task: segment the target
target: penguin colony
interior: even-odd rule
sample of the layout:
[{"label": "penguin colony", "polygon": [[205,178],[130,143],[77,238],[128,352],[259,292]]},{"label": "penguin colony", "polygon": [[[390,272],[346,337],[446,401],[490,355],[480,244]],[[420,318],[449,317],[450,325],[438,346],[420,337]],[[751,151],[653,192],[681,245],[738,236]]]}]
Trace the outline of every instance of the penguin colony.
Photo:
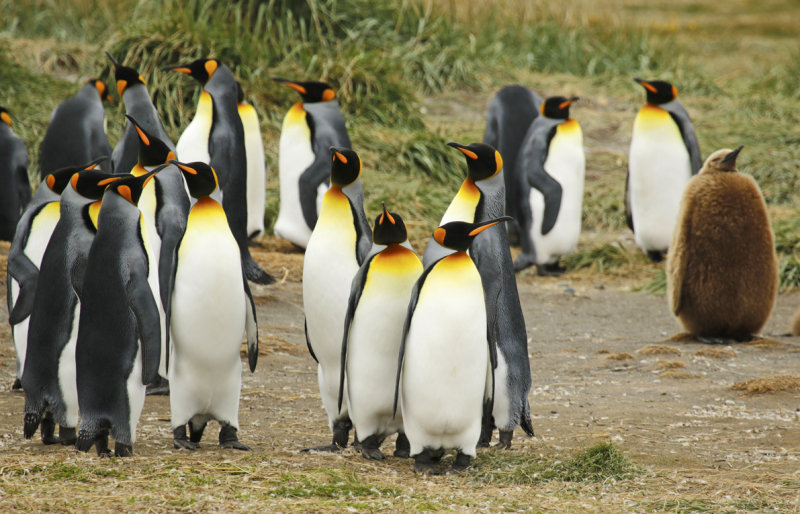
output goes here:
[{"label": "penguin colony", "polygon": [[[238,409],[241,381],[240,343],[246,337],[249,369],[254,372],[259,352],[256,312],[248,280],[265,285],[274,281],[250,256],[247,241],[264,233],[265,161],[258,117],[229,67],[213,57],[162,69],[191,76],[202,86],[195,115],[175,146],[166,132],[139,73],[108,55],[114,69],[116,90],[126,109],[126,131],[113,149],[105,135],[103,101],[113,101],[106,83],[90,78],[76,95],[56,108],[40,147],[41,183],[31,199],[24,144],[12,133],[10,113],[0,106],[0,169],[4,183],[0,220],[2,239],[12,240],[8,261],[8,308],[17,358],[16,388],[25,392],[24,436],[31,439],[38,429],[44,444],[62,443],[99,454],[122,456],[132,455],[147,386],[158,385],[169,394],[174,448],[197,450],[208,421],[218,421],[220,447],[250,450],[238,437]],[[384,206],[371,227],[364,207],[363,164],[350,141],[334,88],[325,82],[273,79],[301,95],[284,117],[279,145],[280,209],[273,232],[304,250],[303,291],[306,344],[317,365],[320,393],[332,436],[331,443],[306,450],[337,451],[353,442],[367,459],[384,460],[380,447],[386,438],[396,434],[395,457],[413,457],[416,472],[440,473],[443,453],[455,449],[454,471],[467,470],[479,447],[488,447],[497,428],[500,447],[509,448],[516,427],[533,437],[528,399],[531,383],[526,330],[514,272],[534,265],[540,275],[562,275],[561,258],[575,250],[580,232],[585,169],[582,128],[569,114],[578,97],[543,97],[522,86],[506,86],[490,101],[483,143],[447,143],[466,159],[467,174],[420,258],[409,243],[403,217]],[[634,123],[625,193],[626,218],[638,245],[655,262],[667,255],[670,308],[689,332],[698,336],[746,338],[762,329],[775,300],[777,270],[771,228],[757,184],[735,169],[737,150],[718,150],[702,165],[693,127],[671,83],[635,79],[646,91],[646,100]],[[697,236],[708,225],[736,218],[719,241]],[[521,254],[512,262],[510,239],[521,246]]]}]

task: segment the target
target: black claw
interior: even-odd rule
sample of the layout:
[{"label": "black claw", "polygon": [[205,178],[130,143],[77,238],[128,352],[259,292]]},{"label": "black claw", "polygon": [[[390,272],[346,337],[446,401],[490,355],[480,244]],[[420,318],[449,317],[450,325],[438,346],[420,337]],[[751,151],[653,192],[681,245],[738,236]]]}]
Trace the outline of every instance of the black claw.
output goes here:
[{"label": "black claw", "polygon": [[245,451],[250,451],[250,447],[240,442],[238,438],[238,432],[236,428],[228,424],[223,424],[220,431],[219,438],[219,445],[224,448],[235,449]]},{"label": "black claw", "polygon": [[513,431],[507,431],[499,430],[499,442],[497,446],[504,449],[510,449],[513,435]]}]

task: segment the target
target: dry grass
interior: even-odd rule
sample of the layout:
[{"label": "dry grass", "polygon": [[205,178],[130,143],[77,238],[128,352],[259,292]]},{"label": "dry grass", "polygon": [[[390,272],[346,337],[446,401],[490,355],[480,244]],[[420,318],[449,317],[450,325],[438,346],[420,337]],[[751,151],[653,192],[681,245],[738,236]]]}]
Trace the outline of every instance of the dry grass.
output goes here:
[{"label": "dry grass", "polygon": [[716,348],[707,348],[695,352],[695,356],[703,357],[707,357],[719,359],[735,358],[738,354],[735,350],[728,348],[724,348],[720,349]]},{"label": "dry grass", "polygon": [[681,351],[674,347],[666,345],[656,344],[658,345],[650,345],[645,347],[638,350],[639,353],[646,355],[681,355]]},{"label": "dry grass", "polygon": [[607,360],[620,361],[626,360],[630,360],[634,358],[630,353],[624,352],[620,352],[622,353],[617,353],[608,355],[606,358]]},{"label": "dry grass", "polygon": [[664,370],[680,368],[686,368],[685,364],[679,361],[668,361],[660,360],[654,365],[654,370]]},{"label": "dry grass", "polygon": [[759,378],[751,379],[734,384],[731,389],[742,392],[746,394],[758,394],[773,393],[790,390],[800,391],[800,377],[795,375],[784,374],[780,375],[775,375]]},{"label": "dry grass", "polygon": [[677,369],[667,369],[659,374],[658,377],[677,379],[688,379],[699,378],[702,376],[695,374],[690,373]]}]

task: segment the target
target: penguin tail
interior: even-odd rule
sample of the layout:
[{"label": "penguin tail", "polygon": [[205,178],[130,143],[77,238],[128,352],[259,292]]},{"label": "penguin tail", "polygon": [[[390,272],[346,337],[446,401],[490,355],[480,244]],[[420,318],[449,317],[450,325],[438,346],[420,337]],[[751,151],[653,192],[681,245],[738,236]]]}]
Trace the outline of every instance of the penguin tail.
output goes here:
[{"label": "penguin tail", "polygon": [[527,401],[525,403],[525,408],[521,418],[520,426],[527,435],[531,437],[535,437],[534,430],[531,422],[530,415],[530,407]]},{"label": "penguin tail", "polygon": [[245,275],[248,280],[252,282],[264,285],[268,285],[273,283],[277,280],[273,276],[265,272],[255,260],[247,253],[243,253],[242,258],[242,263]]}]

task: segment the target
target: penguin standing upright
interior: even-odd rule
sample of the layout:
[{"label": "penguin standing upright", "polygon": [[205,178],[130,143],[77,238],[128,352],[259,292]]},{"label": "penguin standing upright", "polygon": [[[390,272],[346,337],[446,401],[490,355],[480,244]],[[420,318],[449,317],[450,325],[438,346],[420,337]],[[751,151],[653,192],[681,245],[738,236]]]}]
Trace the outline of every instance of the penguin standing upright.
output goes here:
[{"label": "penguin standing upright", "polygon": [[[39,165],[42,178],[52,171],[68,166],[76,166],[96,159],[102,156],[109,158],[113,152],[105,131],[105,113],[102,100],[113,102],[106,84],[101,80],[92,78],[85,83],[75,96],[69,98],[60,104],[53,110],[48,127],[39,149]],[[108,164],[100,163],[102,169],[110,169]]]},{"label": "penguin standing upright", "polygon": [[379,447],[387,436],[399,432],[396,444],[395,456],[408,457],[408,441],[402,431],[402,416],[393,416],[393,395],[394,391],[393,372],[396,368],[405,317],[412,289],[423,270],[420,260],[413,251],[401,245],[407,241],[406,225],[398,214],[388,212],[383,204],[383,212],[376,218],[373,239],[374,245],[385,245],[384,249],[366,259],[353,279],[346,313],[342,343],[338,406],[342,406],[346,376],[349,414],[360,441],[362,454],[365,458],[379,460],[385,458]]},{"label": "penguin standing upright", "polygon": [[351,144],[335,93],[329,84],[322,82],[298,82],[280,78],[272,79],[284,83],[299,93],[302,100],[291,107],[285,116],[281,130],[279,154],[280,204],[279,213],[274,228],[275,235],[305,249],[316,223],[321,199],[328,187],[329,158],[328,147],[350,148]]},{"label": "penguin standing upright", "polygon": [[[218,175],[222,194],[222,203],[231,230],[239,245],[243,265],[247,279],[260,284],[270,284],[276,279],[267,273],[252,258],[248,246],[247,221],[247,175],[248,167],[244,127],[238,111],[239,87],[231,70],[217,59],[198,59],[188,65],[170,66],[164,69],[188,74],[200,82],[210,97],[201,97],[204,111],[198,113],[193,123],[197,121],[197,130],[192,132],[192,140],[201,145],[208,129],[205,145],[208,150],[208,162]],[[207,103],[210,98],[211,108],[211,124],[205,119],[208,115]],[[179,157],[185,161],[189,160],[179,153]],[[203,119],[197,119],[202,114]]]},{"label": "penguin standing upright", "polygon": [[[172,347],[173,359],[169,370],[171,418],[175,448],[196,449],[208,420],[215,419],[221,424],[219,442],[222,447],[250,450],[238,440],[238,409],[241,386],[241,362],[240,353],[242,334],[246,332],[250,371],[255,371],[258,354],[258,338],[254,303],[242,268],[238,245],[231,232],[222,206],[209,195],[219,186],[216,174],[207,164],[199,162],[187,164],[172,161],[184,174],[190,193],[197,201],[191,209],[185,232],[178,248],[171,313]],[[188,422],[191,436],[187,438],[186,427]]]},{"label": "penguin standing upright", "polygon": [[30,200],[32,193],[27,173],[28,163],[28,155],[23,140],[15,135],[11,127],[12,122],[6,107],[0,106],[0,153],[3,157],[0,161],[0,180],[4,185],[0,190],[0,240],[12,241],[22,212]]},{"label": "penguin standing upright", "polygon": [[361,160],[355,151],[334,147],[329,150],[333,160],[330,170],[331,187],[324,195],[319,219],[309,240],[304,259],[303,274],[303,298],[307,344],[312,357],[318,362],[318,381],[323,404],[328,416],[330,428],[334,431],[332,445],[314,448],[323,451],[335,451],[347,445],[349,431],[352,425],[348,415],[347,398],[339,410],[337,403],[339,386],[343,327],[353,279],[371,249],[371,232],[363,208],[363,192],[361,182]]},{"label": "penguin standing upright", "polygon": [[526,192],[524,202],[517,210],[520,217],[522,252],[515,261],[515,269],[519,271],[536,263],[539,275],[561,275],[566,270],[558,264],[560,257],[576,249],[581,229],[582,206],[585,172],[585,160],[582,131],[577,121],[569,117],[569,107],[578,97],[567,98],[558,96],[549,98],[542,104],[541,114],[530,127],[518,157],[519,174],[524,177],[525,182],[522,186]]},{"label": "penguin standing upright", "polygon": [[238,109],[244,130],[245,146],[247,157],[247,234],[250,239],[262,236],[265,229],[264,222],[266,179],[266,164],[258,114],[253,106],[245,100],[241,84],[237,83],[238,87]]},{"label": "penguin standing upright", "polygon": [[[120,64],[110,53],[106,52],[114,67],[116,85],[119,96],[125,106],[126,114],[137,120],[139,126],[162,141],[175,153],[175,147],[164,128],[161,120],[149,94],[144,79],[137,70]],[[139,142],[135,128],[131,123],[127,123],[123,135],[114,147],[111,160],[113,173],[129,173],[138,161]]]},{"label": "penguin standing upright", "polygon": [[[470,253],[479,271],[485,291],[492,370],[494,379],[487,392],[481,446],[488,446],[495,426],[500,429],[499,444],[503,447],[510,447],[514,428],[520,425],[528,435],[533,436],[528,399],[531,381],[525,322],[519,298],[506,229],[502,226],[477,236],[471,246]],[[482,143],[474,143],[467,146],[456,143],[447,143],[463,153],[467,159],[468,175],[442,218],[441,225],[452,221],[481,222],[501,216],[504,210],[504,165],[501,155],[492,147]],[[453,252],[432,238],[428,243],[423,260],[426,269],[435,261]]]},{"label": "penguin standing upright", "polygon": [[634,233],[636,242],[654,262],[660,262],[669,246],[678,212],[682,194],[690,178],[700,170],[702,163],[700,152],[693,126],[685,109],[677,99],[677,89],[670,83],[663,81],[647,81],[637,78],[636,82],[646,89],[647,103],[639,111],[634,122],[629,158],[625,198],[627,224]]},{"label": "penguin standing upright", "polygon": [[29,317],[33,307],[41,261],[52,233],[59,219],[60,211],[59,198],[73,174],[81,169],[80,167],[67,167],[49,174],[42,182],[20,218],[9,250],[7,269],[7,298],[9,317],[16,353],[17,375],[12,389],[19,389],[25,361],[28,335]]},{"label": "penguin standing upright", "polygon": [[486,127],[483,142],[497,149],[504,158],[505,202],[506,214],[514,218],[508,225],[509,236],[516,239],[519,233],[517,206],[522,202],[527,201],[527,197],[522,194],[526,189],[522,188],[517,184],[523,179],[517,176],[516,159],[528,129],[536,118],[543,100],[536,92],[519,85],[511,85],[503,88],[493,97],[488,106]]},{"label": "penguin standing upright", "polygon": [[748,339],[759,332],[766,323],[775,303],[778,284],[778,260],[775,252],[774,237],[763,196],[756,182],[748,175],[738,172],[736,160],[742,146],[734,150],[718,150],[709,156],[699,174],[690,180],[683,195],[674,234],[667,256],[667,289],[671,310],[687,331],[696,336]]},{"label": "penguin standing upright", "polygon": [[144,402],[145,386],[154,380],[158,373],[161,339],[158,307],[148,282],[147,232],[141,213],[136,205],[144,188],[159,169],[138,177],[127,176],[110,184],[103,197],[97,220],[98,229],[89,252],[80,303],[80,320],[76,350],[77,389],[81,421],[76,448],[85,452],[95,445],[99,455],[109,454],[108,433],[115,439],[115,456],[130,456],[136,436],[136,429]]},{"label": "penguin standing upright", "polygon": [[405,321],[396,377],[395,408],[400,404],[405,432],[410,444],[410,454],[415,458],[414,471],[432,473],[445,450],[457,449],[454,470],[465,470],[476,453],[482,427],[482,418],[490,358],[486,304],[481,276],[467,251],[474,238],[483,231],[509,218],[504,217],[477,223],[456,221],[445,224],[434,231],[434,240],[440,245],[455,252],[438,259],[428,266],[413,288]]},{"label": "penguin standing upright", "polygon": [[[31,438],[41,423],[41,440],[46,444],[74,444],[76,439],[75,428],[78,422],[78,404],[75,365],[75,348],[79,323],[79,300],[88,253],[96,230],[96,218],[103,192],[108,184],[122,177],[92,169],[98,161],[107,162],[107,156],[102,156],[95,162],[85,166],[89,169],[75,173],[60,197],[60,216],[44,253],[29,324],[27,352],[22,380],[25,397],[24,437]],[[59,438],[53,437],[56,422],[59,426]]]}]

